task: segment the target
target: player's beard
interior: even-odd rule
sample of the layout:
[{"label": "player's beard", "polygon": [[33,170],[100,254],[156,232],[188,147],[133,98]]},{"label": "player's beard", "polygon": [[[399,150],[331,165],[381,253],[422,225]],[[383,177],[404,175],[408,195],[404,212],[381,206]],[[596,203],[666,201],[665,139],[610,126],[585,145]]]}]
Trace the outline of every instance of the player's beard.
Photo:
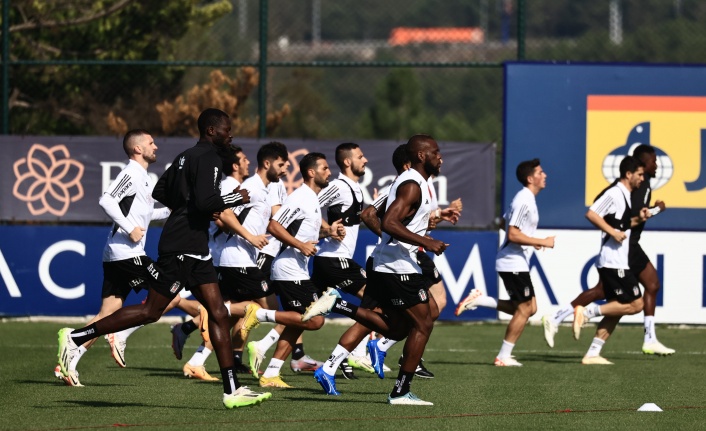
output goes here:
[{"label": "player's beard", "polygon": [[272,167],[266,171],[266,177],[269,182],[278,182],[280,177],[279,176],[274,167]]},{"label": "player's beard", "polygon": [[440,172],[441,164],[440,162],[438,166],[434,165],[431,161],[427,160],[424,165],[425,170],[429,175],[438,176]]},{"label": "player's beard", "polygon": [[319,178],[315,177],[314,180],[315,184],[322,189],[327,187],[329,183],[329,182],[328,178]]}]

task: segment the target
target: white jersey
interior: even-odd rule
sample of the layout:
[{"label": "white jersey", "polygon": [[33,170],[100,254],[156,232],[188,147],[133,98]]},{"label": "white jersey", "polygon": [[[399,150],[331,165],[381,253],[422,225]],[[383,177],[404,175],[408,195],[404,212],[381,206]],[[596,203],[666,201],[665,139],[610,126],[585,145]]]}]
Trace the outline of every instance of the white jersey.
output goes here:
[{"label": "white jersey", "polygon": [[599,268],[629,269],[629,262],[628,258],[630,234],[631,194],[623,184],[619,182],[614,186],[609,188],[593,203],[589,209],[605,219],[611,224],[610,218],[619,222],[623,219],[623,224],[628,223],[621,229],[614,227],[617,230],[623,230],[627,236],[625,240],[621,243],[618,242],[603,231],[600,252],[596,265]]},{"label": "white jersey", "polygon": [[[216,268],[220,266],[220,256],[229,234],[220,230],[220,229],[212,220],[209,227],[209,238],[208,245],[210,254],[213,260],[213,264]],[[240,186],[240,182],[236,179],[230,176],[222,178],[221,185],[221,195],[223,196],[229,194],[236,188]]]},{"label": "white jersey", "polygon": [[[515,196],[512,201],[509,209],[504,216],[505,220],[506,233],[512,225],[517,228],[524,234],[531,237],[535,234],[538,224],[539,216],[534,193],[524,186]],[[495,267],[497,272],[529,272],[529,261],[533,248],[532,246],[524,246],[509,241],[509,235],[506,235],[505,239],[496,256],[496,262]]]},{"label": "white jersey", "polygon": [[[355,250],[360,224],[360,210],[362,209],[363,195],[360,185],[341,173],[336,180],[330,182],[328,186],[320,191],[318,195],[320,205],[323,213],[332,209],[328,214],[335,213],[344,213],[342,221],[346,230],[346,234],[343,240],[339,241],[329,237],[325,238],[320,245],[318,255],[324,257],[340,257],[352,259]],[[349,216],[345,215],[347,211],[355,213]],[[328,219],[328,224],[332,223],[337,220]]]},{"label": "white jersey", "polygon": [[[321,224],[321,213],[316,193],[304,183],[288,197],[272,219],[279,223],[293,236],[301,242],[318,241]],[[308,257],[302,254],[298,249],[283,245],[283,249],[275,258],[272,265],[271,280],[286,280],[291,281],[306,280],[310,278],[308,270]]]},{"label": "white jersey", "polygon": [[[256,236],[265,234],[271,215],[271,208],[269,196],[269,189],[264,184],[260,176],[256,174],[250,177],[242,183],[241,188],[248,191],[250,198],[249,203],[240,206],[234,211],[245,230]],[[256,267],[258,249],[243,238],[236,234],[231,234],[227,239],[221,251],[220,267]]]},{"label": "white jersey", "polygon": [[[145,255],[144,249],[147,231],[150,221],[166,219],[171,211],[167,208],[154,209],[154,200],[151,194],[154,185],[146,170],[136,161],[130,160],[104,193],[99,200],[99,204],[114,223],[104,247],[102,261],[109,262],[123,260]],[[137,242],[130,240],[129,235],[137,227],[145,228],[145,232],[141,240]]]},{"label": "white jersey", "polygon": [[[375,271],[387,273],[407,274],[416,273],[421,274],[421,270],[417,262],[417,256],[418,246],[405,243],[393,238],[383,231],[381,240],[373,253],[373,267]],[[416,169],[409,169],[397,177],[391,186],[385,209],[387,210],[395,199],[397,190],[400,185],[410,182],[414,182],[420,187],[421,195],[420,205],[413,217],[405,225],[408,230],[422,237],[426,233],[431,209],[431,194],[429,184]]]},{"label": "white jersey", "polygon": [[[281,206],[287,198],[287,189],[281,178],[278,182],[272,182],[267,186],[270,190],[269,195],[270,203],[271,207],[276,206]],[[260,253],[266,254],[273,257],[277,256],[282,246],[281,242],[272,236],[269,240],[269,244],[260,250]]]}]

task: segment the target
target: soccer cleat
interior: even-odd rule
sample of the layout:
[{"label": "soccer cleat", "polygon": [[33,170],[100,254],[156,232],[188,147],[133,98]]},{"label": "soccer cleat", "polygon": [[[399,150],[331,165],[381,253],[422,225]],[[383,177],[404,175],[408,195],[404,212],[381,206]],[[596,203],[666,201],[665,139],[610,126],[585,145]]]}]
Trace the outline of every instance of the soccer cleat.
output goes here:
[{"label": "soccer cleat", "polygon": [[62,380],[63,380],[63,376],[61,372],[61,368],[59,364],[57,364],[54,370],[54,375],[57,379]]},{"label": "soccer cleat", "polygon": [[612,365],[614,364],[601,356],[585,356],[584,358],[583,356],[581,363],[585,365]]},{"label": "soccer cleat", "polygon": [[245,309],[245,316],[243,317],[243,321],[241,329],[240,328],[242,340],[247,340],[250,331],[255,328],[259,326],[260,322],[256,315],[257,310],[261,308],[259,305],[253,303],[247,305]]},{"label": "soccer cleat", "polygon": [[361,370],[371,374],[375,372],[370,359],[367,355],[365,356],[361,356],[349,355],[347,359],[348,364],[353,368]]},{"label": "soccer cleat", "polygon": [[69,376],[62,376],[61,378],[67,386],[80,387],[85,386],[81,384],[79,380],[79,374],[77,370],[69,370],[68,375]]},{"label": "soccer cleat", "polygon": [[644,354],[666,356],[671,355],[675,353],[675,350],[664,346],[660,341],[656,341],[651,343],[644,343],[642,347],[642,351]]},{"label": "soccer cleat", "polygon": [[495,366],[504,367],[520,367],[524,365],[519,362],[512,356],[510,357],[504,358],[500,358],[496,357],[494,363]]},{"label": "soccer cleat", "polygon": [[210,342],[210,335],[208,325],[208,313],[206,309],[203,305],[199,305],[198,309],[200,316],[200,320],[199,327],[200,333],[204,342]]},{"label": "soccer cleat", "polygon": [[236,362],[234,365],[235,372],[238,374],[252,374],[251,368],[244,364]]},{"label": "soccer cleat", "polygon": [[[353,369],[348,360],[345,360],[341,362],[340,367],[339,367],[344,378],[348,380],[354,380],[359,378],[354,374],[354,373]],[[315,372],[315,373],[319,371],[319,370],[323,370],[323,366],[316,371]]]},{"label": "soccer cleat", "polygon": [[219,381],[219,378],[213,377],[207,373],[204,366],[194,366],[188,363],[186,363],[183,368],[184,377],[197,379],[207,381]]},{"label": "soccer cleat", "polygon": [[241,386],[232,394],[224,394],[223,399],[223,403],[225,407],[230,409],[235,408],[251,406],[259,404],[268,399],[273,395],[270,392],[260,393],[252,391],[246,386]]},{"label": "soccer cleat", "polygon": [[260,375],[259,379],[259,383],[260,387],[266,387],[289,388],[293,388],[282,380],[280,375],[268,378]]},{"label": "soccer cleat", "polygon": [[390,367],[389,367],[385,364],[383,362],[382,367],[382,368],[385,373],[390,372],[392,371]]},{"label": "soccer cleat", "polygon": [[586,323],[588,319],[586,317],[584,313],[584,307],[579,305],[574,308],[574,320],[572,325],[574,338],[575,340],[579,340],[580,336],[581,330]]},{"label": "soccer cleat", "polygon": [[290,367],[294,372],[309,371],[314,371],[323,366],[323,362],[317,361],[308,355],[304,355],[303,357],[297,360],[292,359],[290,362]]},{"label": "soccer cleat", "polygon": [[69,364],[71,363],[78,352],[79,346],[76,345],[71,336],[73,329],[71,328],[62,328],[58,333],[58,351],[57,355],[61,373],[63,377],[68,377]]},{"label": "soccer cleat", "polygon": [[341,298],[341,296],[337,289],[329,287],[318,299],[318,300],[310,304],[302,315],[302,321],[305,322],[316,316],[329,314],[335,304],[336,300]]},{"label": "soccer cleat", "polygon": [[259,378],[258,372],[261,365],[265,358],[265,352],[260,350],[257,342],[249,342],[247,345],[248,350],[249,362],[249,366],[252,374],[254,378]]},{"label": "soccer cleat", "polygon": [[335,375],[330,375],[326,373],[323,368],[317,369],[314,373],[314,377],[316,381],[320,384],[326,394],[336,396],[340,395],[336,388]]},{"label": "soccer cleat", "polygon": [[182,323],[171,326],[172,340],[172,348],[176,359],[181,360],[185,343],[189,336],[182,331]]},{"label": "soccer cleat", "polygon": [[546,342],[550,348],[554,348],[554,337],[557,332],[558,334],[558,325],[552,323],[550,315],[544,315],[542,318],[542,322],[544,330],[544,337]]},{"label": "soccer cleat", "polygon": [[423,358],[422,358],[417,366],[416,370],[414,375],[419,378],[432,379],[435,377],[434,374],[425,367]]},{"label": "soccer cleat", "polygon": [[104,336],[111,349],[111,354],[117,364],[122,368],[126,368],[125,356],[126,340],[124,340],[114,334],[108,334]]},{"label": "soccer cleat", "polygon": [[475,310],[478,306],[476,303],[477,298],[483,295],[482,291],[476,289],[472,289],[468,296],[459,303],[455,311],[455,315],[458,316],[467,310]]},{"label": "soccer cleat", "polygon": [[380,351],[378,347],[378,339],[373,339],[375,340],[370,340],[367,344],[368,352],[370,356],[372,365],[376,373],[380,379],[384,379],[384,372],[383,368],[384,362],[386,356],[386,352]]},{"label": "soccer cleat", "polygon": [[412,393],[408,391],[408,393],[402,396],[396,397],[392,397],[388,396],[388,403],[392,405],[407,405],[428,406],[432,406],[434,403],[422,400]]}]

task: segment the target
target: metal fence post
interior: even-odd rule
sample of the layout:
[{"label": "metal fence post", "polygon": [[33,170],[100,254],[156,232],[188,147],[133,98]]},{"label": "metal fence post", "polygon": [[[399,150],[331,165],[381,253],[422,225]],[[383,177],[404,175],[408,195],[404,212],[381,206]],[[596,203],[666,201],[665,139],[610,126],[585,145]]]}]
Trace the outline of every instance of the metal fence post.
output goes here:
[{"label": "metal fence post", "polygon": [[267,93],[266,89],[267,85],[267,56],[268,34],[268,0],[260,0],[260,33],[259,42],[260,46],[259,67],[258,112],[259,110],[259,129],[258,138],[265,138],[266,134],[266,123],[267,107],[266,105]]},{"label": "metal fence post", "polygon": [[2,13],[2,103],[2,134],[6,136],[9,132],[9,62],[10,58],[9,53],[9,41],[10,37],[9,32],[9,6],[10,0],[3,0]]},{"label": "metal fence post", "polygon": [[525,36],[526,28],[525,24],[526,6],[525,0],[518,0],[517,35],[517,60],[525,60]]}]

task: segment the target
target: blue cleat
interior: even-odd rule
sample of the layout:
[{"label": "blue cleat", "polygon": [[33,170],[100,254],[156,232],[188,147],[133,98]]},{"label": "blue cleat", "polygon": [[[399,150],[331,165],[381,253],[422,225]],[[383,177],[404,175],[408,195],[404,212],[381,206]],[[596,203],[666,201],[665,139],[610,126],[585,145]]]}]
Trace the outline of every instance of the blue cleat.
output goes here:
[{"label": "blue cleat", "polygon": [[384,363],[386,355],[386,352],[380,351],[378,347],[378,339],[373,339],[375,340],[370,340],[367,344],[367,348],[370,356],[373,367],[375,371],[380,379],[384,379]]},{"label": "blue cleat", "polygon": [[324,390],[327,395],[331,395],[336,396],[340,395],[336,388],[335,375],[330,375],[326,373],[322,366],[314,372],[314,376],[315,380],[319,383]]}]

